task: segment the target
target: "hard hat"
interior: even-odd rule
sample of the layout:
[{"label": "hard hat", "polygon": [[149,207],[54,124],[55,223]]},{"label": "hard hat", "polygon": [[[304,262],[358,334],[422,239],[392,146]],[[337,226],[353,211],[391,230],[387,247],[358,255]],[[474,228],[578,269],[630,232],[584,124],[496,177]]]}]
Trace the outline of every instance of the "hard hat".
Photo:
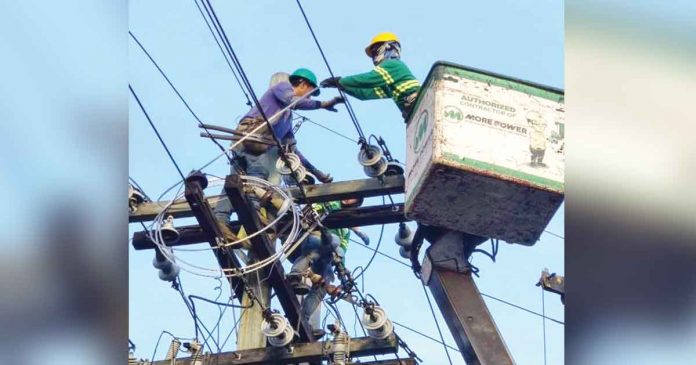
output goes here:
[{"label": "hard hat", "polygon": [[312,94],[313,96],[317,96],[321,93],[317,85],[317,79],[314,73],[308,69],[304,68],[299,68],[292,73],[289,77],[290,81],[297,78],[301,78],[305,80],[316,89]]},{"label": "hard hat", "polygon": [[394,33],[388,32],[384,32],[377,34],[371,41],[369,45],[365,48],[365,52],[368,57],[372,57],[371,50],[372,46],[376,45],[375,44],[384,42],[393,41],[400,42],[398,38]]}]

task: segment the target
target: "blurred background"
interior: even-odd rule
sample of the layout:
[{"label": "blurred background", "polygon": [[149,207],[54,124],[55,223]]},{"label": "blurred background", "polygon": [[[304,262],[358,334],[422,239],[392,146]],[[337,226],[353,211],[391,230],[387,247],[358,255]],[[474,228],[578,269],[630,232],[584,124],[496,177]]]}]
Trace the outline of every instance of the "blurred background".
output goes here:
[{"label": "blurred background", "polygon": [[[696,173],[692,99],[696,92],[694,3],[690,1],[572,1],[566,1],[565,68],[567,115],[569,119],[565,218],[567,298],[565,336],[566,364],[685,364],[696,358],[696,196],[691,184]],[[125,344],[128,335],[127,218],[126,200],[128,135],[127,3],[122,1],[92,1],[50,2],[30,0],[0,4],[0,63],[3,77],[0,83],[0,163],[3,168],[0,186],[6,204],[2,214],[0,281],[1,363],[51,364],[121,364],[126,362]]]}]

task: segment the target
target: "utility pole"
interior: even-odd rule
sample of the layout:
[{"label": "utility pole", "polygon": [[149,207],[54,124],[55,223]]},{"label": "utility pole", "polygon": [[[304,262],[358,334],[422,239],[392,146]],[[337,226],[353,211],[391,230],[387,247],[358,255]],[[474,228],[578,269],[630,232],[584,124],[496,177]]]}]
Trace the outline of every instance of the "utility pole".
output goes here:
[{"label": "utility pole", "polygon": [[420,272],[423,283],[429,287],[437,304],[467,365],[514,365],[514,362],[490,313],[471,275],[468,265],[468,259],[473,249],[487,238],[439,228],[420,226],[419,229],[428,231],[415,234],[429,240],[432,244],[426,251]]}]

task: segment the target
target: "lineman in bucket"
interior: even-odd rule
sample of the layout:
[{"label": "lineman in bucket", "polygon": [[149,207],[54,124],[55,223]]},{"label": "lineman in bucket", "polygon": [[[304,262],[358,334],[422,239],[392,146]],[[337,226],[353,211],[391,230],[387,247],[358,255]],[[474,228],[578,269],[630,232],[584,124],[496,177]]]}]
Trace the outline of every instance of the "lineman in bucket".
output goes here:
[{"label": "lineman in bucket", "polygon": [[398,38],[394,33],[384,32],[375,36],[365,49],[366,55],[371,58],[375,67],[369,72],[348,76],[327,78],[320,83],[320,87],[339,88],[348,94],[361,100],[392,98],[401,112],[405,120],[414,105],[420,88],[420,84],[403,61],[401,61],[401,46]]}]

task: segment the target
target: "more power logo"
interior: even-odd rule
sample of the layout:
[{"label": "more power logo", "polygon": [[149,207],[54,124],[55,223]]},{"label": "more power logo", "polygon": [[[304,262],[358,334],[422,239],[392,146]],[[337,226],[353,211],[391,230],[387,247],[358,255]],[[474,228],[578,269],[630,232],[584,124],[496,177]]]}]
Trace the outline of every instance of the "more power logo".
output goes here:
[{"label": "more power logo", "polygon": [[472,114],[465,115],[466,120],[474,122],[478,124],[493,128],[507,132],[516,134],[521,135],[527,135],[527,128],[516,124],[497,120],[476,115]]},{"label": "more power logo", "polygon": [[428,130],[429,116],[428,110],[424,110],[419,117],[417,122],[415,134],[414,133],[413,148],[414,153],[418,153],[421,148],[425,138],[427,130]]},{"label": "more power logo", "polygon": [[446,119],[457,121],[461,121],[464,119],[464,115],[462,111],[457,107],[456,106],[448,105],[443,108],[443,117]]}]

